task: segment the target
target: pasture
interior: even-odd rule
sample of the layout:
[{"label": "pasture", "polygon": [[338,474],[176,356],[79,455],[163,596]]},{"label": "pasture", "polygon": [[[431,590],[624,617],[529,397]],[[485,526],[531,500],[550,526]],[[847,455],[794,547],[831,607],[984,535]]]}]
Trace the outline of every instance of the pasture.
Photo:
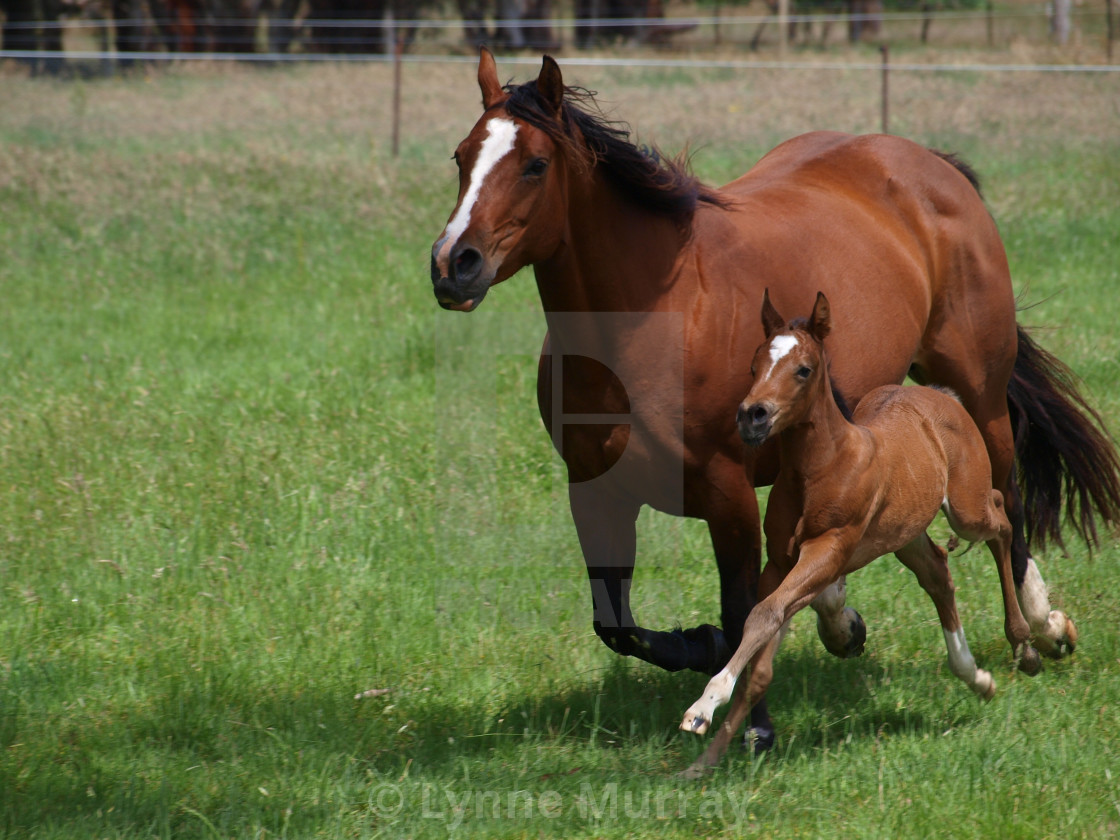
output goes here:
[{"label": "pasture", "polygon": [[[450,154],[479,112],[473,63],[405,65],[401,155],[389,154],[391,67],[380,65],[268,68],[193,66],[89,83],[3,78],[0,96],[0,837],[807,837],[1098,838],[1120,833],[1120,550],[1110,533],[1092,553],[1075,541],[1036,553],[1057,607],[1072,615],[1082,635],[1076,654],[1030,679],[1014,670],[1004,638],[996,570],[983,547],[950,559],[973,654],[999,685],[993,702],[982,704],[949,674],[938,621],[910,572],[889,558],[849,579],[849,600],[869,625],[865,656],[841,662],[821,649],[809,615],[796,619],[778,657],[770,697],[779,746],[759,760],[736,750],[702,783],[676,779],[707,743],[676,728],[707,677],[664,673],[612,654],[594,637],[584,566],[567,510],[563,472],[538,418],[533,387],[543,320],[530,274],[513,277],[469,317],[437,309],[428,277],[428,250],[452,210],[457,182]],[[1120,107],[1114,75],[968,72],[894,74],[891,131],[966,157],[982,175],[1032,334],[1072,367],[1114,432],[1120,429]],[[565,79],[599,91],[604,108],[668,151],[690,148],[695,170],[711,183],[734,178],[779,140],[806,129],[878,130],[878,76],[865,70],[720,70],[573,67]],[[641,519],[633,609],[646,627],[716,621],[719,583],[703,525],[647,513]],[[531,78],[539,65],[498,62],[502,77]],[[1016,62],[1049,57],[1018,44],[996,57]]]}]

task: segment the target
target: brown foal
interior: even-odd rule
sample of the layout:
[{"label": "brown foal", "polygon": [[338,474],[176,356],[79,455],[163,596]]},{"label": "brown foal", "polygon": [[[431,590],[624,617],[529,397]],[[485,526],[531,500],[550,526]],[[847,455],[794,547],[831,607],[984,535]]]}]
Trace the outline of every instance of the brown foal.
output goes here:
[{"label": "brown foal", "polygon": [[[990,673],[977,667],[968,647],[956,606],[946,551],[932,542],[925,531],[941,508],[954,531],[968,542],[985,541],[999,564],[1010,563],[1011,528],[999,490],[993,490],[989,459],[979,429],[953,394],[935,388],[887,386],[872,390],[859,402],[849,422],[833,397],[824,342],[831,329],[828,299],[819,292],[810,318],[787,324],[765,294],[761,313],[766,340],[755,354],[751,372],[755,383],[738,411],[738,427],[744,442],[755,447],[776,436],[781,452],[780,472],[770,494],[764,524],[768,561],[759,583],[760,600],[745,622],[741,644],[726,667],[710,681],[701,698],[686,712],[680,729],[701,734],[707,731],[717,707],[733,698],[732,708],[704,755],[687,772],[692,776],[717,763],[756,700],[764,694],[772,677],[772,660],[790,618],[850,572],[891,551],[909,568],[934,602],[945,637],[951,671],[985,700],[994,696],[995,684]],[[752,667],[749,680],[735,686],[748,662]]]}]

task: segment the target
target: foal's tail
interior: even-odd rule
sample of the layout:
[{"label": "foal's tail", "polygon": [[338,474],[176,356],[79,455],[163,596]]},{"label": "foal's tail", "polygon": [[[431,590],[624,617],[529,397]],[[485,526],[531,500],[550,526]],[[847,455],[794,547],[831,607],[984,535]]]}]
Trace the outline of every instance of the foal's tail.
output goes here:
[{"label": "foal's tail", "polygon": [[1033,341],[1022,326],[1018,327],[1018,353],[1008,390],[1008,398],[1028,540],[1035,537],[1043,547],[1049,539],[1061,546],[1061,506],[1064,495],[1069,523],[1088,544],[1097,544],[1096,515],[1108,526],[1120,524],[1120,458],[1100,416],[1079,393],[1071,369]]}]

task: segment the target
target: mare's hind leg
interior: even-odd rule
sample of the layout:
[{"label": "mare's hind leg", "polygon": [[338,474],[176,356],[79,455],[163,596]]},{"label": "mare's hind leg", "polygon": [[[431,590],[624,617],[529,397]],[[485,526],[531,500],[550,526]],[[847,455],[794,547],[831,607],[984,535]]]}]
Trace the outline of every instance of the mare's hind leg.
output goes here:
[{"label": "mare's hind leg", "polygon": [[1007,514],[1013,526],[1012,561],[1017,600],[1029,625],[1033,640],[1040,651],[1049,657],[1058,659],[1072,653],[1076,646],[1078,635],[1076,626],[1063,612],[1051,609],[1048,590],[1035,561],[1029,553],[1024,534],[1022,505],[1014,473],[1010,478],[1010,494],[1005,496],[1007,503]]},{"label": "mare's hind leg", "polygon": [[946,551],[933,543],[924,532],[919,537],[896,553],[897,558],[914,573],[922,587],[934,602],[944,634],[947,649],[950,670],[974,692],[986,700],[991,699],[995,692],[996,686],[989,672],[978,668],[968,646],[955,603],[954,588],[948,567]]}]

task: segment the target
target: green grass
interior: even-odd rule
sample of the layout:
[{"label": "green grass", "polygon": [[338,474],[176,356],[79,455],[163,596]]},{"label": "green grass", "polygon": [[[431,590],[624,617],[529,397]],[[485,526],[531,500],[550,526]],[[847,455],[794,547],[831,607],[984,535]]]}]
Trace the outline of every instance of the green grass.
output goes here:
[{"label": "green grass", "polygon": [[[771,701],[780,746],[765,760],[735,753],[702,785],[675,779],[705,744],[675,728],[706,680],[615,658],[592,634],[583,566],[564,500],[563,476],[534,408],[535,358],[543,328],[531,276],[514,277],[469,318],[437,310],[427,283],[427,251],[451,209],[455,180],[448,156],[477,109],[468,67],[428,69],[431,93],[406,99],[403,156],[387,155],[386,68],[311,68],[272,73],[199,71],[74,86],[7,79],[0,136],[0,835],[25,838],[101,837],[798,836],[1096,838],[1120,831],[1119,552],[1110,536],[1092,556],[1076,542],[1040,557],[1057,605],[1075,616],[1083,638],[1076,655],[1031,679],[1011,670],[994,568],[980,549],[954,561],[962,614],[976,658],[996,675],[1000,693],[983,706],[950,676],[934,611],[904,568],[886,559],[850,580],[850,599],[870,626],[866,656],[850,663],[828,657],[801,616],[780,653]],[[1012,114],[998,127],[926,109],[950,93],[983,96],[985,81],[938,79],[928,99],[916,80],[907,120],[916,139],[965,150],[984,178],[1037,334],[1083,377],[1086,390],[1116,428],[1120,250],[1120,171],[1115,114],[1102,112],[1100,134],[1064,135],[1053,117],[1025,137]],[[644,140],[697,141],[696,169],[713,181],[737,174],[805,115],[766,107],[806,96],[828,124],[862,119],[828,110],[838,91],[750,87],[748,120],[724,106],[696,110],[688,138],[673,111],[657,110],[662,93],[742,94],[727,74],[662,74],[651,88],[636,73],[617,86],[587,73],[626,118],[631,100]],[[646,513],[641,523],[634,610],[648,627],[716,620],[717,579],[702,525]],[[1090,106],[1058,95],[1043,99],[1056,115]]]}]

